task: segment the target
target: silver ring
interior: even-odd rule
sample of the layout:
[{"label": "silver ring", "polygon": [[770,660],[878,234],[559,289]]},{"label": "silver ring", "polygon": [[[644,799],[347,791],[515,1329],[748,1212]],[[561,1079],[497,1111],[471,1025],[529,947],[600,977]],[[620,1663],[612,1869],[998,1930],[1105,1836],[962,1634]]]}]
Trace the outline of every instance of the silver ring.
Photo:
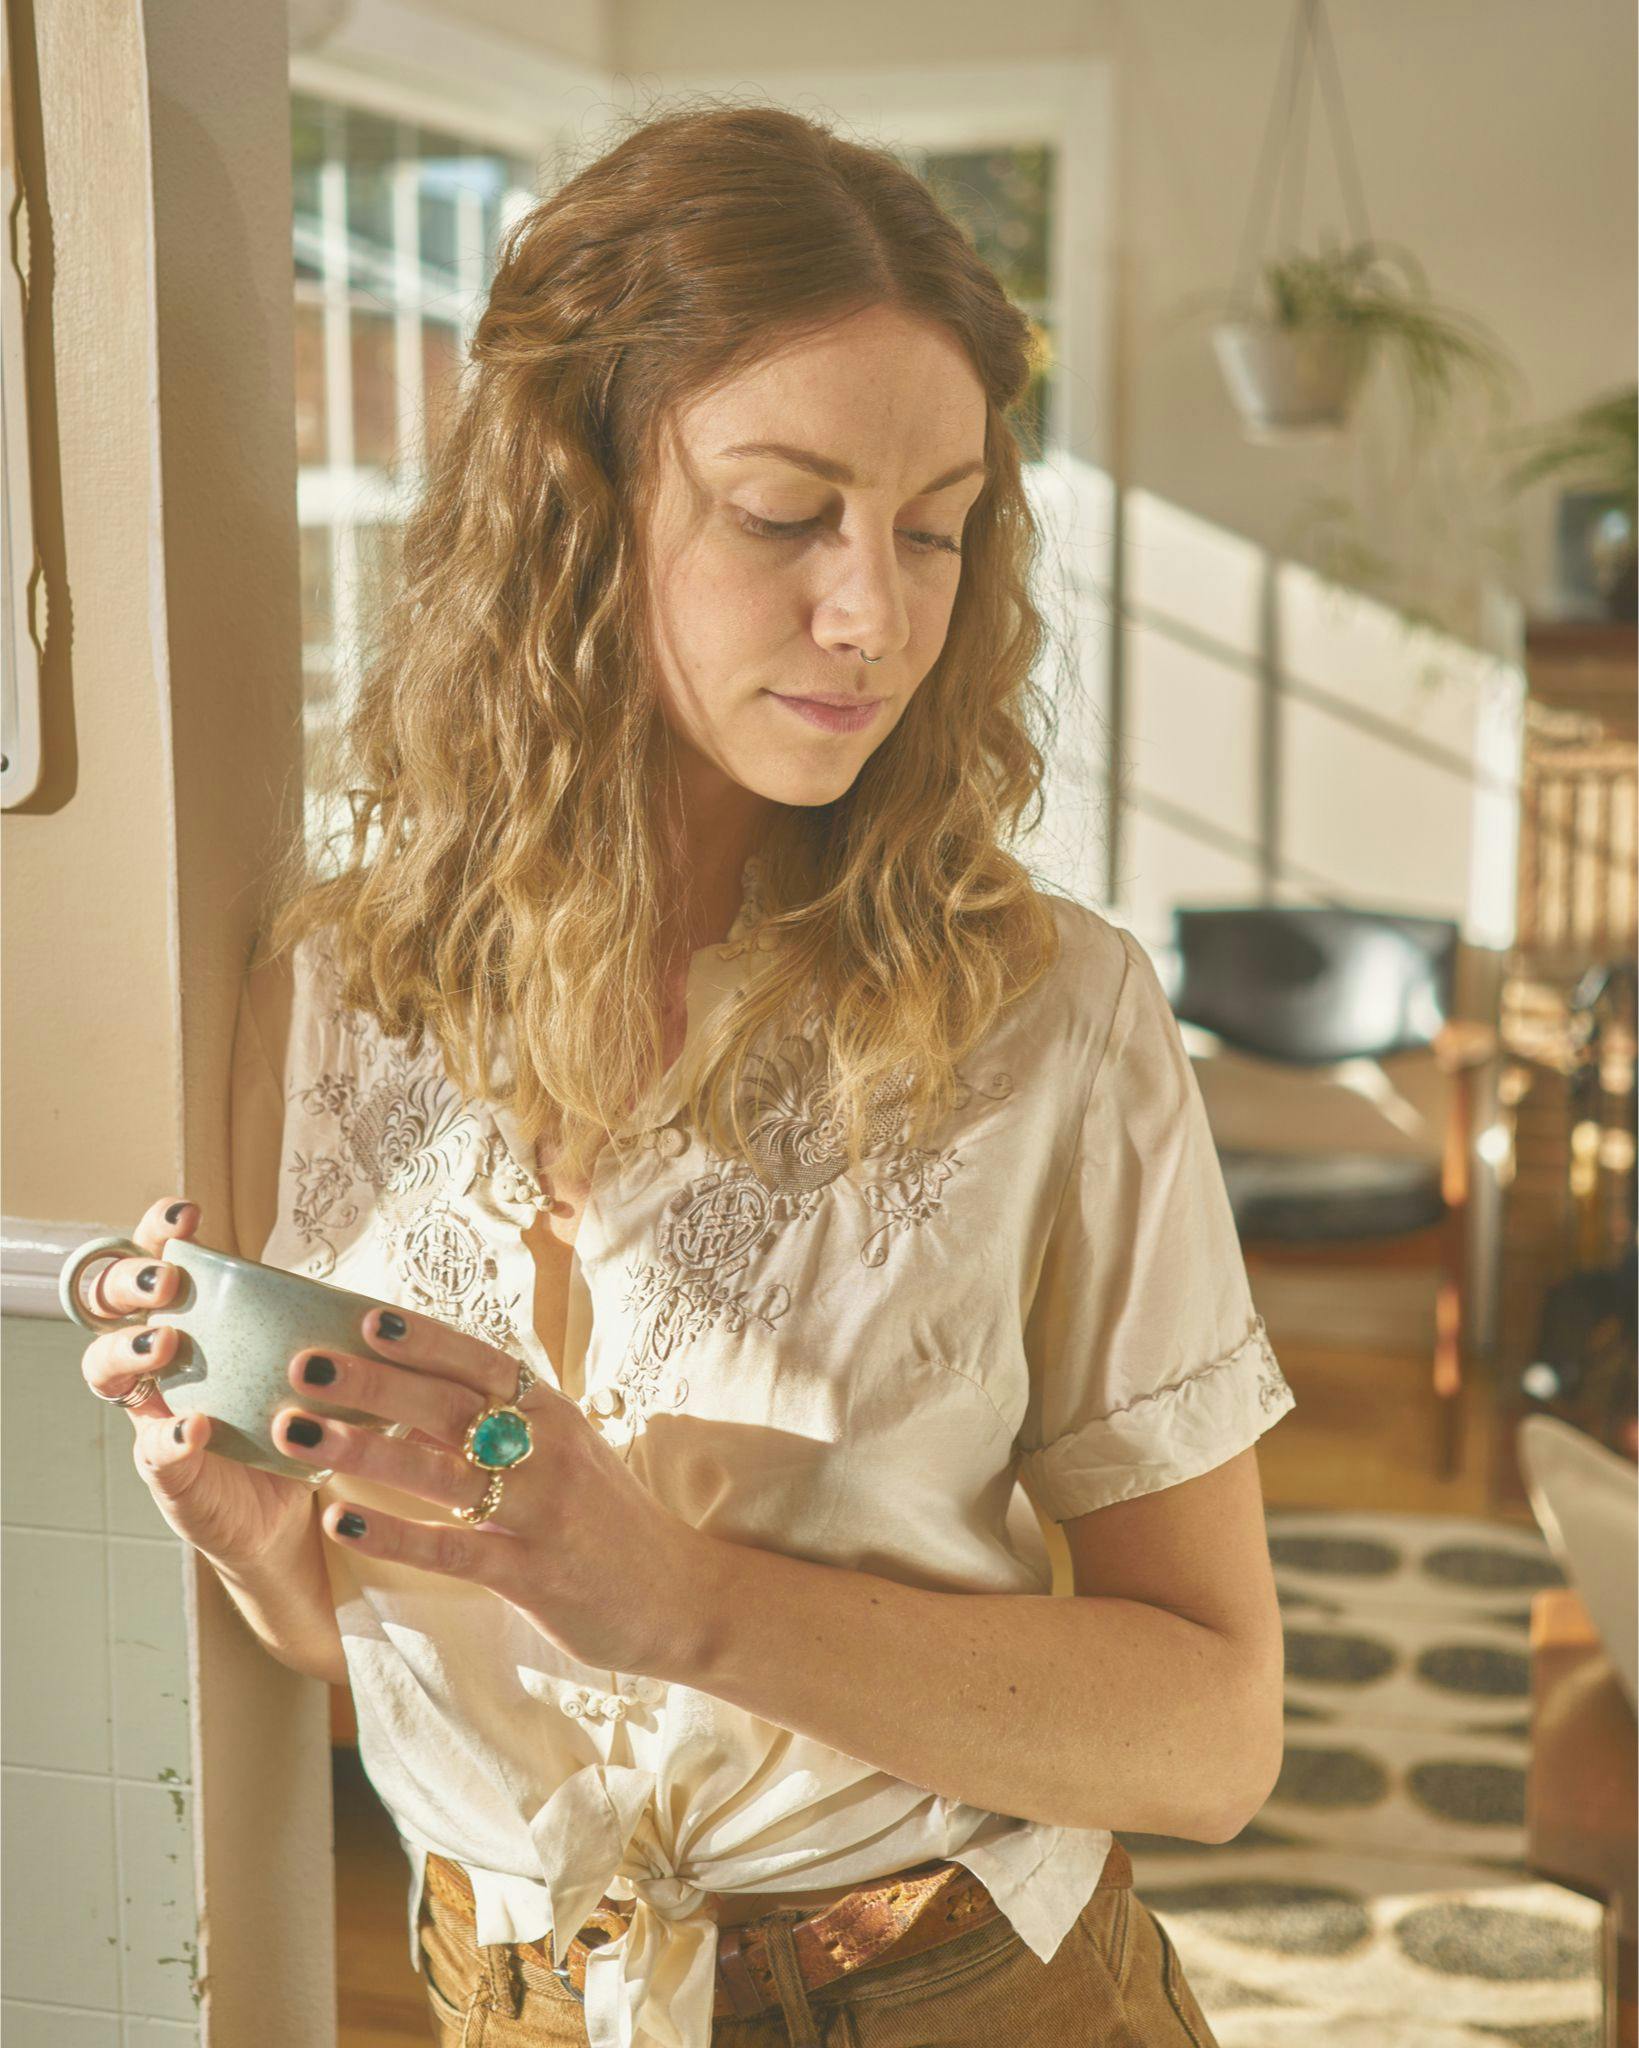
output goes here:
[{"label": "silver ring", "polygon": [[155,1377],[150,1374],[142,1376],[124,1396],[109,1395],[94,1387],[90,1389],[99,1399],[110,1404],[130,1408],[136,1408],[158,1390]]},{"label": "silver ring", "polygon": [[[145,1373],[123,1396],[109,1395],[94,1387],[90,1389],[101,1401],[131,1409],[139,1407],[158,1390],[155,1375]],[[120,1313],[105,1300],[102,1290],[103,1281],[112,1268],[114,1261],[110,1259],[98,1265],[93,1274],[87,1293],[92,1306],[97,1312],[112,1317]]]}]

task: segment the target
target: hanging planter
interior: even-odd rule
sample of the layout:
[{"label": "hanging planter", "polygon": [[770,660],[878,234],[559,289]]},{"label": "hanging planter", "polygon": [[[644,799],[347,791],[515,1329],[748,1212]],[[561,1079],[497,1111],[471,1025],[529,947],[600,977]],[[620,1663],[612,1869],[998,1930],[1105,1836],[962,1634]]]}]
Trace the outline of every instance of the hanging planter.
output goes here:
[{"label": "hanging planter", "polygon": [[1368,241],[1264,266],[1267,307],[1218,324],[1213,337],[1220,366],[1250,439],[1267,441],[1339,432],[1346,426],[1358,388],[1369,366],[1382,355],[1394,359],[1401,370],[1420,429],[1429,426],[1462,373],[1473,372],[1503,390],[1510,368],[1508,357],[1481,325],[1462,313],[1437,306],[1411,252]]},{"label": "hanging planter", "polygon": [[[1322,0],[1296,0],[1283,69],[1271,107],[1234,290],[1193,300],[1223,315],[1212,333],[1217,360],[1249,440],[1271,442],[1338,435],[1347,425],[1363,379],[1379,355],[1391,354],[1403,370],[1419,428],[1428,426],[1461,370],[1477,371],[1502,389],[1511,368],[1503,351],[1477,322],[1434,304],[1421,268],[1409,251],[1374,241],[1369,226]],[[1311,74],[1320,79],[1353,241],[1310,256],[1295,249],[1302,208]],[[1282,239],[1292,254],[1259,265],[1279,185],[1285,183]],[[1323,46],[1330,68],[1320,66]]]},{"label": "hanging planter", "polygon": [[1344,426],[1370,356],[1364,337],[1355,330],[1335,325],[1292,328],[1250,321],[1220,323],[1213,331],[1214,349],[1230,394],[1249,439],[1268,441],[1339,431]]}]

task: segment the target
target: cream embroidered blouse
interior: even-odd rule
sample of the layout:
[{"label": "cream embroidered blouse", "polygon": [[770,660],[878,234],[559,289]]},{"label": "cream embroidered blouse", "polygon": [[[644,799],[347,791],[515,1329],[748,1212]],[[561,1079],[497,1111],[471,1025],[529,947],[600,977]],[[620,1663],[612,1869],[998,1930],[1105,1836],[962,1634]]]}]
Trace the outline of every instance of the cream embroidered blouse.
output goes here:
[{"label": "cream embroidered blouse", "polygon": [[[1201,1095],[1156,971],[1135,938],[1086,907],[1052,894],[1062,957],[964,1065],[958,1105],[924,1148],[885,1128],[858,1178],[845,1174],[812,1110],[812,1035],[783,1040],[767,1066],[766,1152],[756,1169],[707,1156],[682,1115],[684,1069],[701,1020],[743,974],[755,921],[756,860],[729,939],[691,957],[684,1052],[633,1111],[643,1148],[623,1167],[608,1147],[596,1161],[574,1251],[562,1381],[532,1325],[535,1261],[523,1236],[543,1199],[532,1150],[504,1110],[458,1097],[430,1040],[416,1059],[340,1004],[322,942],[304,939],[294,955],[286,1071],[275,1074],[243,991],[233,1076],[235,1216],[242,1253],[447,1320],[511,1352],[583,1405],[671,1510],[714,1535],[948,1591],[1049,1593],[1053,1579],[1035,1507],[1059,1521],[1202,1474],[1244,1449],[1295,1405],[1254,1307]],[[593,2048],[709,2048],[718,1922],[702,1908],[708,1893],[814,1891],[949,1857],[978,1874],[1031,1950],[1047,1961],[1097,1885],[1112,1834],[1036,1823],[937,1796],[698,1690],[567,1660],[510,1607],[479,1589],[325,1545],[366,1769],[410,1856],[410,1957],[428,1849],[459,1861],[472,1875],[479,1943],[550,1937],[555,1961],[603,1894],[637,1901],[628,1934],[591,1955],[585,2013]],[[419,1497],[335,1474],[325,1494],[422,1520],[436,1513]]]}]

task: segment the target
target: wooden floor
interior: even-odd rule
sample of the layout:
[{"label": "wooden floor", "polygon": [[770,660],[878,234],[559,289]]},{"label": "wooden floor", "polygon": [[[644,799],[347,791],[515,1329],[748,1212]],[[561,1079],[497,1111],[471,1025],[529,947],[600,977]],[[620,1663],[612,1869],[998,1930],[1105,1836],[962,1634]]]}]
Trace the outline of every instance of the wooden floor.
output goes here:
[{"label": "wooden floor", "polygon": [[[1280,1347],[1281,1364],[1298,1404],[1258,1442],[1267,1507],[1362,1509],[1494,1517],[1535,1527],[1512,1455],[1513,1428],[1523,1408],[1478,1367],[1462,1409],[1460,1470],[1449,1481],[1435,1478],[1435,1415],[1423,1361],[1298,1347],[1288,1341]],[[434,2038],[421,1987],[408,1955],[407,1866],[395,1832],[359,1769],[354,1750],[340,1744],[335,1756],[339,2048],[422,2048]]]}]

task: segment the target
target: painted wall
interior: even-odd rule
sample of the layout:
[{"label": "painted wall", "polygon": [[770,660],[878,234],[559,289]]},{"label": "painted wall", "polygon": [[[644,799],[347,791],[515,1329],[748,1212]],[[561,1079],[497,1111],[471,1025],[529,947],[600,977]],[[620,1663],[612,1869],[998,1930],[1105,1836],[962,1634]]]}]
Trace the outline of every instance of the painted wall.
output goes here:
[{"label": "painted wall", "polygon": [[285,19],[256,0],[173,0],[148,8],[26,0],[7,9],[19,148],[30,201],[29,391],[36,529],[49,589],[42,789],[3,818],[5,1503],[4,2030],[8,2048],[164,2048],[197,2040],[230,2048],[276,2034],[295,2048],[330,2048],[335,2036],[327,1688],[276,1665],[252,1638],[209,1568],[169,1530],[134,1468],[132,1420],[83,1385],[84,1334],[52,1313],[49,1280],[63,1249],[92,1232],[130,1228],[156,1198],[185,1192],[204,1208],[203,1240],[230,1248],[227,1110],[232,1017],[269,844],[297,816],[300,719]]},{"label": "painted wall", "polygon": [[[1114,249],[1124,281],[1121,315],[1131,360],[1121,428],[1127,481],[1267,548],[1282,548],[1294,513],[1315,488],[1359,483],[1349,452],[1259,448],[1244,442],[1203,329],[1170,324],[1183,296],[1233,279],[1291,10],[1288,0],[1087,0],[1024,0],[1003,10],[972,0],[840,0],[820,8],[715,0],[681,10],[670,0],[615,0],[612,45],[615,67],[634,81],[684,88],[695,74],[733,74],[752,92],[764,77],[806,66],[832,73],[850,66],[913,66],[920,90],[936,66],[1074,55],[1109,57],[1117,80],[1119,162]],[[1448,0],[1435,10],[1404,0],[1369,6],[1338,3],[1328,9],[1372,232],[1413,249],[1437,292],[1488,324],[1519,361],[1526,381],[1523,416],[1545,419],[1633,377],[1636,350],[1635,13],[1619,0]],[[1533,611],[1549,599],[1553,487],[1545,484],[1521,500],[1521,596]],[[1319,106],[1312,111],[1306,231],[1347,226]],[[1382,513],[1363,528],[1368,543],[1393,547],[1397,517]],[[1393,420],[1392,391],[1373,390],[1374,418]],[[515,24],[527,34],[530,9],[513,0]]]}]

